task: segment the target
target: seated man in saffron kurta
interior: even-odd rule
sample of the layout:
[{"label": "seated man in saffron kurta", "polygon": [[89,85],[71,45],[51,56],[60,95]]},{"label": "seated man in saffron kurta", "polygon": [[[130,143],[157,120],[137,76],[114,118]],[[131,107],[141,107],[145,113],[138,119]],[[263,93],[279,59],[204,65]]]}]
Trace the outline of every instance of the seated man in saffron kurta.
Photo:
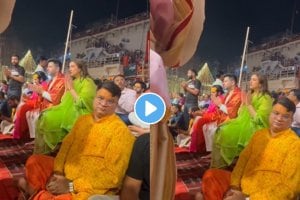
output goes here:
[{"label": "seated man in saffron kurta", "polygon": [[300,138],[290,128],[293,118],[293,114],[296,110],[294,103],[283,96],[273,107],[269,118],[270,128],[261,129],[255,133],[247,146],[241,153],[238,161],[232,173],[228,171],[217,169],[211,169],[206,172],[203,177],[202,188],[203,197],[199,192],[197,199],[214,200],[238,200],[242,199],[261,200],[294,200],[300,193],[300,172],[299,168],[300,164]]},{"label": "seated man in saffron kurta", "polygon": [[19,185],[21,189],[35,200],[56,199],[67,199],[86,200],[90,196],[96,194],[114,194],[118,192],[127,169],[134,141],[134,137],[126,126],[114,112],[118,104],[118,100],[121,94],[119,87],[112,82],[105,82],[97,92],[96,96],[93,103],[93,114],[87,114],[80,117],[77,121],[69,134],[64,139],[59,152],[55,159],[51,157],[43,155],[33,155],[27,160],[26,167],[26,177],[19,180]]}]

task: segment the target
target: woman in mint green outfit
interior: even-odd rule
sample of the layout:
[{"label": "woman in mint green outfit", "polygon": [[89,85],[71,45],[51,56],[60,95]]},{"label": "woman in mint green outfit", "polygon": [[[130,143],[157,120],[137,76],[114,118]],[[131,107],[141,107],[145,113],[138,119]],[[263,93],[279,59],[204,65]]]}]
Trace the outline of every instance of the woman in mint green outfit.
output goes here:
[{"label": "woman in mint green outfit", "polygon": [[238,117],[234,119],[225,122],[218,128],[214,137],[211,166],[213,168],[223,168],[228,167],[239,154],[248,143],[252,136],[256,131],[260,129],[269,127],[268,120],[272,107],[272,103],[273,101],[268,91],[267,79],[263,76],[258,74],[253,74],[250,80],[249,85],[251,91],[247,94],[248,95],[244,94],[242,100],[243,104],[241,106],[239,110]]},{"label": "woman in mint green outfit", "polygon": [[66,90],[61,100],[61,103],[58,105],[45,110],[41,114],[36,125],[36,133],[34,153],[40,153],[44,154],[51,153],[63,139],[68,133],[79,116],[85,114],[92,112],[92,104],[94,97],[96,93],[96,86],[91,78],[88,77],[87,67],[81,63],[76,61],[71,61],[69,65],[69,75],[65,75],[65,86]]}]

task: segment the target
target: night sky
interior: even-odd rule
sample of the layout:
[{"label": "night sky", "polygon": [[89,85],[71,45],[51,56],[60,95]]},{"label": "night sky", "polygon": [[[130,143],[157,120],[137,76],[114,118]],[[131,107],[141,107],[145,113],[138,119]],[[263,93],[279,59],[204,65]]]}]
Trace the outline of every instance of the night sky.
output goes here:
[{"label": "night sky", "polygon": [[[109,18],[112,14],[116,15],[117,5],[118,0],[50,0],[47,1],[43,0],[17,0],[9,30],[12,30],[22,42],[23,42],[27,49],[32,49],[41,48],[45,50],[51,49],[55,46],[63,45],[66,38],[69,19],[71,9],[74,10],[73,24],[77,26],[75,32],[83,29],[85,25],[92,23],[100,19]],[[136,14],[148,10],[148,0],[119,0],[119,7],[118,18],[122,18]]]},{"label": "night sky", "polygon": [[[243,49],[247,26],[250,26],[249,40],[253,42],[250,46],[260,43],[262,39],[287,30],[290,29],[292,16],[295,0],[228,0],[224,1],[220,0],[206,0],[206,19],[203,33],[198,46],[198,50],[191,61],[184,68],[193,67],[198,68],[203,63],[208,61],[213,67],[218,66],[223,69],[235,61],[241,62],[241,57]],[[294,33],[299,33],[300,31],[300,0],[296,0],[296,7],[299,13],[299,14],[295,15],[294,26]]]},{"label": "night sky", "polygon": [[[293,10],[296,1],[296,9],[299,13],[295,15],[294,26],[294,33],[300,33],[300,0],[206,0],[206,19],[203,33],[198,46],[198,50],[191,61],[187,65],[198,65],[206,61],[224,67],[233,61],[239,60],[243,48],[247,25],[251,27],[249,39],[257,45],[264,38],[290,29]],[[38,48],[47,50],[52,48],[56,45],[63,45],[66,36],[70,10],[74,8],[74,19],[73,24],[78,27],[75,31],[81,30],[87,24],[103,18],[107,18],[116,13],[117,4],[118,0],[54,0],[50,1],[36,0],[18,0],[16,4],[10,29],[14,31],[27,48],[35,49]],[[147,0],[119,0],[119,18],[123,18],[148,9]]]}]

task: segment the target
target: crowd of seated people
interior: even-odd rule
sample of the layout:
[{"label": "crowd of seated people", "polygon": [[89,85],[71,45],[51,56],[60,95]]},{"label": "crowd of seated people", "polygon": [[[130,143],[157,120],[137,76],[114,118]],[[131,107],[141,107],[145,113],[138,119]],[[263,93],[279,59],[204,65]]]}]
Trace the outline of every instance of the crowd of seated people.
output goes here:
[{"label": "crowd of seated people", "polygon": [[[207,97],[203,101],[203,96],[208,97],[208,95],[201,95],[199,110],[192,114],[196,117],[191,119],[192,127],[188,130],[188,134],[179,134],[177,146],[189,149],[191,153],[197,153],[204,154],[203,158],[210,158],[210,169],[204,175],[201,188],[202,192],[197,195],[196,199],[212,200],[213,199],[244,199],[248,197],[251,199],[293,199],[300,194],[300,179],[298,173],[300,159],[295,155],[300,153],[300,144],[299,140],[300,120],[299,114],[300,110],[300,89],[293,89],[287,92],[269,92],[268,87],[268,81],[266,76],[257,73],[253,73],[248,84],[249,91],[242,91],[237,85],[237,80],[235,76],[231,74],[225,74],[223,77],[223,86],[219,85],[211,85],[210,101]],[[170,133],[174,134],[173,127],[169,125]],[[272,155],[275,151],[277,153],[273,160]],[[276,187],[280,187],[283,189],[276,191]],[[261,177],[265,177],[263,181],[260,183]],[[208,102],[208,108],[205,107],[206,102]],[[265,184],[269,181],[272,184]]]},{"label": "crowd of seated people", "polygon": [[[27,160],[25,168],[25,177],[20,179],[18,183],[21,193],[21,198],[44,199],[101,199],[103,195],[112,199],[119,195],[119,199],[150,199],[149,193],[150,189],[149,174],[149,151],[150,129],[149,125],[139,122],[134,114],[133,106],[136,99],[146,91],[146,84],[142,81],[135,81],[133,89],[127,88],[125,77],[121,75],[115,76],[114,81],[98,82],[98,87],[88,74],[87,67],[79,61],[73,60],[69,63],[67,74],[61,74],[62,63],[55,59],[48,59],[47,64],[47,74],[38,70],[32,74],[32,82],[24,83],[21,97],[12,95],[7,95],[0,91],[1,134],[11,134],[14,139],[28,141],[33,140],[30,144],[34,144],[34,154]],[[126,111],[126,121],[121,117],[117,110]],[[129,91],[129,99],[126,92],[124,91]],[[49,81],[46,76],[52,77]]]}]

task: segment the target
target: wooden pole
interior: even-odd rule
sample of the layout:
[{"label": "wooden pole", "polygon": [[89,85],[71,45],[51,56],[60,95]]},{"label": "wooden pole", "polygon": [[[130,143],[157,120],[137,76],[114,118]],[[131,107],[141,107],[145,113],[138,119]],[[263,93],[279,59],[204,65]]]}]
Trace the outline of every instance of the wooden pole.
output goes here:
[{"label": "wooden pole", "polygon": [[70,18],[69,23],[67,37],[65,45],[65,49],[64,54],[62,68],[62,73],[64,73],[65,66],[67,53],[69,42],[70,35],[72,27],[73,14],[73,10],[71,10]]},{"label": "wooden pole", "polygon": [[247,27],[246,37],[245,39],[244,48],[243,52],[241,65],[240,67],[240,71],[239,78],[238,87],[241,87],[242,74],[243,68],[245,57],[246,52],[248,44],[248,39],[250,27]]}]

